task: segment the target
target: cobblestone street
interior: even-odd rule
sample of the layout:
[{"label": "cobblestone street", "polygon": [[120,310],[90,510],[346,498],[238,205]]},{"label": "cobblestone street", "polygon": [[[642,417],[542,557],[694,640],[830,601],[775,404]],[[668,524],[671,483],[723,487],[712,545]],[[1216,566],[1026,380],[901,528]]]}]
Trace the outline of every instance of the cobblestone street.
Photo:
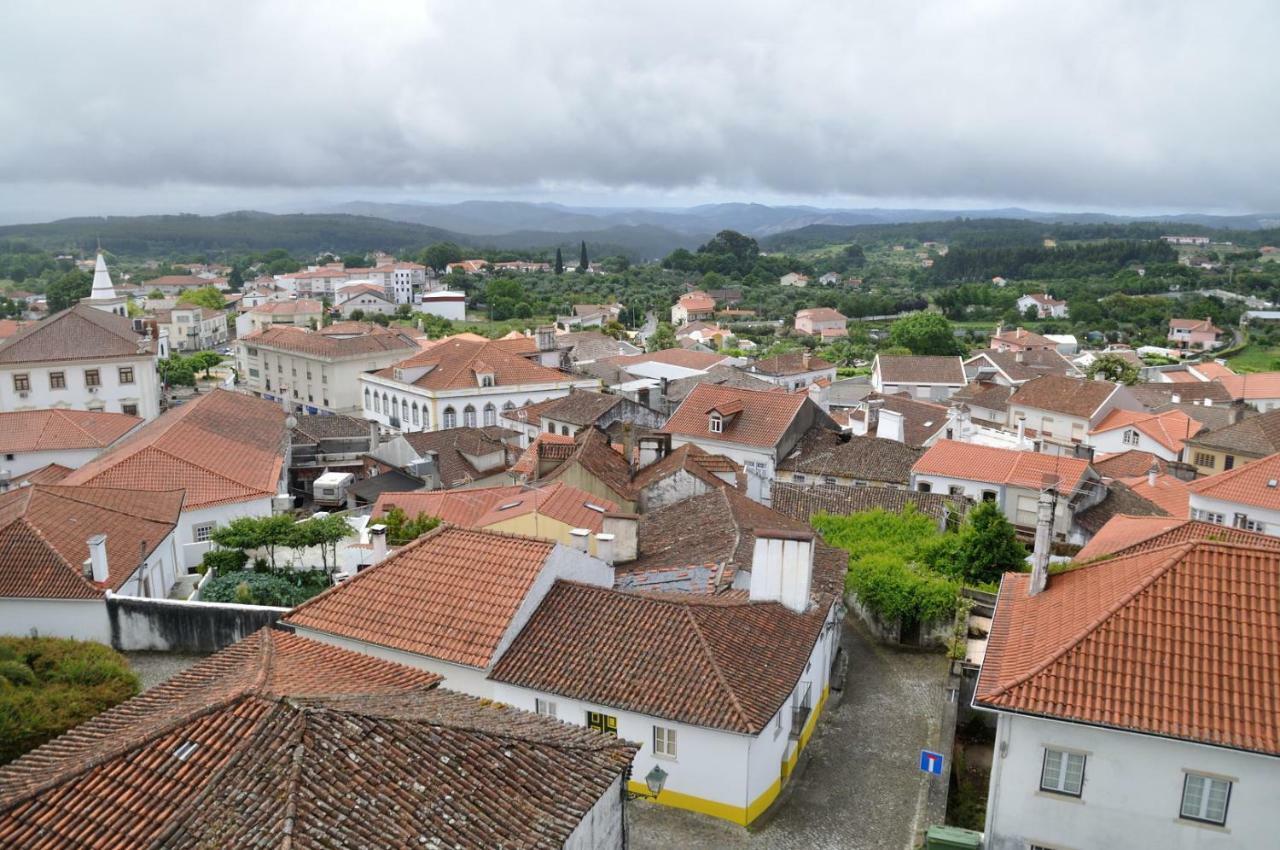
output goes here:
[{"label": "cobblestone street", "polygon": [[917,769],[919,749],[934,746],[940,726],[947,666],[942,654],[903,650],[876,644],[858,621],[847,618],[844,639],[850,665],[842,703],[827,710],[807,751],[808,763],[784,793],[785,800],[764,824],[751,831],[708,817],[642,802],[631,804],[631,848],[664,848],[763,848],[829,850],[903,850],[912,846],[929,779]]}]

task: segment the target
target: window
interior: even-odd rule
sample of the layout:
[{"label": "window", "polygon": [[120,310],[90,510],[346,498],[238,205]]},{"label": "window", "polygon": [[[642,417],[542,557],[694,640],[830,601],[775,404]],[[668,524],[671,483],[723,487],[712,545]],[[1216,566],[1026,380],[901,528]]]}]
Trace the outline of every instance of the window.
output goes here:
[{"label": "window", "polygon": [[411,407],[412,415],[412,424],[415,426],[419,425],[419,408],[416,402],[414,402]]},{"label": "window", "polygon": [[28,374],[18,374],[13,377],[14,390],[20,392],[25,392],[30,390],[30,380]]},{"label": "window", "polygon": [[251,377],[256,378],[260,377],[260,371],[256,368],[249,368],[248,372]]},{"label": "window", "polygon": [[561,425],[561,436],[569,436],[569,427],[566,425]]},{"label": "window", "polygon": [[85,382],[86,387],[96,387],[100,386],[100,374],[98,369],[89,369],[84,372]]},{"label": "window", "polygon": [[120,367],[118,370],[118,380],[120,384],[134,384],[134,371],[132,367]]},{"label": "window", "polygon": [[371,394],[368,388],[364,388],[364,405],[365,409],[370,409],[371,405]]},{"label": "window", "polygon": [[[828,485],[833,485],[837,484],[837,479],[833,476],[824,476],[824,483]],[[867,483],[865,482],[854,482],[864,485]]]},{"label": "window", "polygon": [[807,479],[805,475],[800,473],[793,473],[793,482],[798,483],[805,483]]},{"label": "window", "polygon": [[1045,748],[1040,786],[1041,790],[1077,797],[1081,797],[1085,762],[1085,755],[1078,753],[1074,753]]},{"label": "window", "polygon": [[723,433],[723,419],[718,415],[712,415],[709,419],[709,430],[713,433]]},{"label": "window", "polygon": [[1204,452],[1196,452],[1193,461],[1195,466],[1213,469],[1215,465],[1215,460],[1212,454]]},{"label": "window", "polygon": [[455,409],[451,406],[445,408],[443,412],[443,429],[450,429],[455,427],[457,418]]},{"label": "window", "polygon": [[536,714],[555,718],[557,715],[557,707],[555,702],[537,698],[535,701],[535,710]]},{"label": "window", "polygon": [[1203,521],[1218,525],[1223,525],[1225,521],[1225,516],[1221,513],[1197,509],[1192,509],[1191,514],[1192,519]]},{"label": "window", "polygon": [[950,496],[956,497],[965,496],[965,490],[962,485],[950,485],[948,488],[948,492]]},{"label": "window", "polygon": [[463,415],[463,419],[465,427],[476,427],[476,412],[475,407],[469,404],[464,408]]},{"label": "window", "polygon": [[373,408],[374,412],[381,412],[380,401],[379,397],[376,393],[373,397]]},{"label": "window", "polygon": [[138,416],[138,404],[122,404],[122,413],[133,416]]},{"label": "window", "polygon": [[917,483],[917,492],[928,493],[932,491],[932,486],[930,482],[925,481],[921,481]]},{"label": "window", "polygon": [[982,493],[982,501],[995,503],[997,499],[997,494],[995,491],[985,490]]},{"label": "window", "polygon": [[491,403],[485,405],[483,421],[485,426],[495,426],[497,417],[497,407]]},{"label": "window", "polygon": [[1185,819],[1219,825],[1225,825],[1232,783],[1226,780],[1188,772],[1185,779],[1180,814]]},{"label": "window", "polygon": [[554,423],[548,423],[546,426],[546,432],[554,434],[555,430],[555,426]]},{"label": "window", "polygon": [[1041,426],[1040,431],[1043,436],[1047,437],[1051,437],[1053,432],[1054,421],[1053,417],[1043,416],[1041,422]]},{"label": "window", "polygon": [[193,526],[192,532],[194,542],[200,543],[209,541],[213,530],[216,524],[212,522],[208,522]]},{"label": "window", "polygon": [[1127,429],[1123,435],[1122,440],[1125,445],[1130,445],[1135,446],[1139,445],[1139,434],[1137,430],[1133,429]]},{"label": "window", "polygon": [[1224,459],[1224,471],[1230,470],[1234,468],[1235,460],[1234,456],[1230,455],[1226,455]]},{"label": "window", "polygon": [[656,756],[676,759],[676,740],[677,730],[658,726],[653,726],[653,741],[652,752]]},{"label": "window", "polygon": [[617,722],[616,717],[598,712],[587,711],[587,727],[596,731],[615,737],[617,736]]},{"label": "window", "polygon": [[50,389],[62,389],[66,388],[65,373],[60,371],[58,372],[51,372],[49,375],[49,379]]}]

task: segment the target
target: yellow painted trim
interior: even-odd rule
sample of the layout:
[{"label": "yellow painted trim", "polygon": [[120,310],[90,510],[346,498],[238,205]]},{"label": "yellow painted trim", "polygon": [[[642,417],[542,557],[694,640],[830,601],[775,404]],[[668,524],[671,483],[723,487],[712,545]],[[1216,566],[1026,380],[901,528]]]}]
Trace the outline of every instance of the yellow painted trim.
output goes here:
[{"label": "yellow painted trim", "polygon": [[[716,817],[744,826],[749,825],[767,809],[780,794],[784,781],[790,777],[797,763],[799,754],[807,744],[813,733],[829,695],[829,687],[824,689],[818,704],[803,729],[795,752],[783,763],[780,776],[762,793],[745,808],[665,789],[653,802]],[[629,780],[629,790],[646,795],[648,788],[643,781]]]}]

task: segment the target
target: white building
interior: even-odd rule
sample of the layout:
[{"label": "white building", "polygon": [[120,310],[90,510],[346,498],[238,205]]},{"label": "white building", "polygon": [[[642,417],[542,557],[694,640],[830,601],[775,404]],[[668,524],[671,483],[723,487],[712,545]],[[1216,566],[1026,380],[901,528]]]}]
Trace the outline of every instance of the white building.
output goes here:
[{"label": "white building", "polygon": [[757,360],[744,367],[744,371],[757,378],[789,390],[801,390],[819,381],[834,382],[836,374],[835,366],[819,357],[811,355],[807,350],[802,352],[792,352]]},{"label": "white building", "polygon": [[1280,672],[1273,646],[1255,636],[1280,630],[1280,611],[1260,598],[1280,584],[1280,556],[1273,550],[1220,542],[1194,542],[1151,549],[1146,543],[1048,577],[1045,573],[1004,575],[973,703],[974,707],[999,713],[987,805],[984,847],[994,850],[1037,848],[1166,848],[1188,850],[1267,847],[1275,844],[1274,811],[1280,779],[1280,718],[1271,695]]},{"label": "white building", "polygon": [[1087,445],[1090,433],[1115,409],[1144,413],[1144,408],[1126,386],[1107,381],[1080,379],[1051,374],[1034,378],[1020,385],[1008,400],[1008,418],[1006,425],[1009,430],[1031,438],[1039,451],[1051,454],[1073,454],[1077,446]]},{"label": "white building", "polygon": [[1188,486],[1190,493],[1190,518],[1217,525],[1225,525],[1280,537],[1280,457],[1280,453],[1253,462],[1191,482]]},{"label": "white building", "polygon": [[422,293],[420,299],[414,306],[415,311],[455,321],[461,321],[465,320],[466,297],[465,292],[454,290],[439,290]]},{"label": "white building", "polygon": [[36,484],[0,494],[0,633],[23,636],[34,634],[111,643],[112,633],[105,602],[107,595],[166,598],[181,568],[175,531],[183,501],[183,490],[142,493],[113,489]]},{"label": "white building", "polygon": [[1039,319],[1064,319],[1068,317],[1068,306],[1066,301],[1055,299],[1047,293],[1029,293],[1020,297],[1016,303],[1019,313],[1024,314],[1030,309],[1035,309]]},{"label": "white building", "polygon": [[81,466],[94,458],[136,429],[144,421],[138,417],[117,413],[78,411],[71,409],[43,409],[0,413],[0,455],[4,456],[0,468],[0,489],[29,472],[54,464],[71,469]]},{"label": "white building", "polygon": [[124,413],[150,420],[159,414],[160,384],[156,366],[157,341],[143,335],[143,322],[97,309],[83,302],[22,330],[0,344],[0,411],[58,408]]},{"label": "white building", "polygon": [[1198,434],[1204,425],[1179,410],[1171,410],[1160,413],[1151,413],[1114,409],[1089,432],[1087,444],[1095,449],[1095,454],[1110,454],[1132,450],[1147,452],[1167,461],[1183,460],[1184,442]]},{"label": "white building", "polygon": [[874,391],[886,395],[893,395],[904,392],[910,394],[912,398],[935,402],[945,401],[967,384],[965,368],[962,359],[957,356],[941,356],[887,355],[877,354],[874,361],[871,379],[871,385]]},{"label": "white building", "polygon": [[213,349],[227,343],[229,338],[226,312],[191,305],[179,305],[169,309],[154,310],[155,320],[167,334],[172,350],[179,352],[190,352]]},{"label": "white building", "polygon": [[568,394],[572,388],[599,389],[600,379],[575,376],[544,365],[538,360],[544,356],[557,363],[560,356],[552,335],[548,335],[549,351],[536,351],[533,339],[491,341],[469,336],[456,336],[435,341],[416,355],[387,368],[359,376],[363,416],[391,430],[422,431],[461,426],[497,425],[499,413]]},{"label": "white building", "polygon": [[235,342],[235,355],[240,386],[265,399],[287,402],[295,410],[306,413],[355,413],[361,409],[360,379],[365,373],[388,367],[418,350],[417,343],[405,333],[371,324],[346,322],[311,331],[285,325],[251,333]]},{"label": "white building", "polygon": [[383,287],[373,283],[363,283],[356,285],[342,288],[336,296],[336,305],[344,318],[350,318],[353,312],[358,310],[365,315],[379,314],[391,316],[396,313],[397,303],[385,293]]},{"label": "white building", "polygon": [[69,474],[63,484],[144,492],[186,490],[176,536],[183,569],[192,569],[209,549],[212,530],[240,516],[268,516],[274,511],[282,494],[289,503],[286,481],[287,432],[285,414],[279,405],[244,394],[220,389],[200,395],[151,422],[101,456]]},{"label": "white building", "polygon": [[103,255],[99,252],[96,258],[92,285],[89,301],[91,307],[122,317],[128,317],[128,299],[126,295],[117,295]]}]

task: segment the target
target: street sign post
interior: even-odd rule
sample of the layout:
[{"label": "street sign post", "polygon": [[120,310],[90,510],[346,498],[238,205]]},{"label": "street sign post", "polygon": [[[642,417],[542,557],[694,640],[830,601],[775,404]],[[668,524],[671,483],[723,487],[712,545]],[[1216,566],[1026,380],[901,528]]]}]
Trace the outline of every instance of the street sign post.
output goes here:
[{"label": "street sign post", "polygon": [[919,768],[921,771],[935,775],[942,775],[943,769],[944,758],[942,754],[926,750],[920,752]]}]

